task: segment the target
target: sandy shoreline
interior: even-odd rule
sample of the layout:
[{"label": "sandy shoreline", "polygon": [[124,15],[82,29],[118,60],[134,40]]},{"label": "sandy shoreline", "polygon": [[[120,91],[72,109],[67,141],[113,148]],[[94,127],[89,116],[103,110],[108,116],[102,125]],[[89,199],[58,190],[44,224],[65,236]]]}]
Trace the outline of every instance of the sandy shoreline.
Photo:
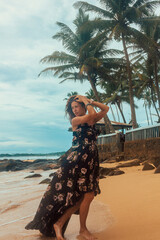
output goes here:
[{"label": "sandy shoreline", "polygon": [[[89,216],[88,217],[88,226],[89,228],[99,240],[155,240],[159,240],[160,231],[159,227],[160,219],[160,210],[159,206],[160,196],[159,188],[160,182],[160,174],[154,174],[154,170],[146,171],[142,171],[142,166],[136,166],[138,167],[122,168],[125,174],[117,176],[113,176],[102,179],[100,181],[101,194],[97,196],[92,204]],[[40,179],[23,180],[24,176],[20,171],[17,181],[21,179],[21,195],[18,188],[16,195],[15,193],[16,189],[7,194],[2,196],[0,210],[2,211],[0,215],[0,240],[8,239],[17,240],[25,239],[31,240],[52,239],[43,237],[39,233],[39,231],[33,230],[28,231],[23,228],[33,217],[42,196],[47,186],[45,185],[38,185]],[[65,235],[70,240],[83,239],[79,237],[75,238],[78,234],[79,222],[78,216],[74,215],[72,218]],[[41,172],[45,176],[52,171]],[[8,206],[4,212],[4,204]],[[103,164],[103,167],[108,167],[107,164]],[[32,184],[32,187],[28,187],[28,184]],[[112,164],[108,165],[112,168]],[[7,225],[2,225],[9,222]],[[11,221],[16,220],[15,223]]]},{"label": "sandy shoreline", "polygon": [[105,239],[112,240],[156,240],[160,239],[160,230],[159,226],[160,220],[160,210],[159,206],[160,196],[159,188],[160,182],[160,174],[154,174],[154,170],[146,171],[141,171],[142,165],[137,167],[123,168],[125,174],[104,179],[101,180],[100,185],[102,190],[102,194],[96,199],[104,203],[107,203],[113,216],[115,220],[113,224],[106,229],[103,233],[96,235],[99,240]]}]

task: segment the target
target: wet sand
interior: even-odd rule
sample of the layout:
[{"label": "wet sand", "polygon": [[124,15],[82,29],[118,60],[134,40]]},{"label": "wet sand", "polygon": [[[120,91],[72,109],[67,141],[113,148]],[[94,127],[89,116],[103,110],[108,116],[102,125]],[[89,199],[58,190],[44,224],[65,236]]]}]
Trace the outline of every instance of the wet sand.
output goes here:
[{"label": "wet sand", "polygon": [[[160,193],[159,189],[160,181],[160,174],[154,174],[154,170],[148,171],[142,171],[142,166],[137,167],[123,168],[121,169],[126,173],[118,176],[113,176],[102,179],[100,181],[101,194],[96,197],[91,206],[87,222],[88,227],[99,240],[159,240],[160,230],[159,226],[160,220],[160,207],[159,209]],[[47,186],[46,184],[39,185],[38,183],[43,179],[48,177],[52,171],[34,171],[37,173],[41,173],[43,177],[36,179],[24,179],[24,176],[28,176],[29,172],[25,171],[23,172],[12,172],[8,173],[4,172],[0,174],[0,240],[10,239],[13,240],[35,240],[54,239],[44,237],[36,230],[25,230],[24,227],[32,219]],[[66,238],[69,240],[84,240],[80,237],[77,237],[79,229],[79,218],[77,215],[73,215],[66,232]],[[107,164],[103,164],[103,167],[108,167]],[[112,168],[112,163],[108,166]]]}]

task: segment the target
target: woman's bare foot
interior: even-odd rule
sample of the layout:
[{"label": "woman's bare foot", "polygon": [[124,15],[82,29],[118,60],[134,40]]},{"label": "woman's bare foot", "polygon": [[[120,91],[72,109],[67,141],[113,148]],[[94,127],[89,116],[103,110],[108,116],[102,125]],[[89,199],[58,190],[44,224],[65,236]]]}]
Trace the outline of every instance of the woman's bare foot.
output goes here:
[{"label": "woman's bare foot", "polygon": [[65,240],[65,238],[63,238],[62,233],[62,228],[60,226],[60,224],[59,226],[56,222],[53,226],[54,226],[54,228],[56,235],[57,240]]},{"label": "woman's bare foot", "polygon": [[83,230],[79,230],[81,231],[79,232],[81,236],[85,238],[87,240],[93,240],[98,239],[92,235],[88,230],[87,228]]}]

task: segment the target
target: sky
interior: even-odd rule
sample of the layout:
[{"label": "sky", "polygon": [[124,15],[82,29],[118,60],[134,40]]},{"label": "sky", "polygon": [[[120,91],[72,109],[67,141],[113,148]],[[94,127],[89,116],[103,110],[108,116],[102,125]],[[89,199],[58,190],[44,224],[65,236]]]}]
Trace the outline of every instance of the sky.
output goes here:
[{"label": "sky", "polygon": [[[72,6],[75,1],[69,0],[1,0],[0,3],[0,64],[0,153],[45,153],[65,151],[71,147],[72,133],[67,131],[70,126],[69,120],[65,116],[65,107],[67,94],[71,92],[76,91],[80,94],[84,95],[91,88],[88,82],[81,84],[77,82],[66,82],[60,85],[58,78],[51,76],[44,76],[38,77],[38,75],[47,65],[41,64],[39,60],[55,51],[59,51],[64,50],[61,43],[51,38],[58,30],[56,21],[62,22],[68,25],[72,28],[72,23],[78,11]],[[146,118],[142,102],[138,102],[139,108],[136,112],[138,123],[142,126],[147,125]],[[130,119],[130,109],[129,105],[124,105],[124,112],[128,123]],[[110,119],[113,120],[111,110],[108,114]],[[96,5],[96,0],[89,1]]]}]

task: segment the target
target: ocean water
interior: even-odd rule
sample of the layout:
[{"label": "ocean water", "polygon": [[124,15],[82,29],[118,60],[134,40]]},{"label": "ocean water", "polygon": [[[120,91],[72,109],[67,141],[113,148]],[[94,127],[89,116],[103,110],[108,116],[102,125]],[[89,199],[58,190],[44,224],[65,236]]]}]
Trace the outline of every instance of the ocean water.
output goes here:
[{"label": "ocean water", "polygon": [[[36,170],[35,173],[40,173],[43,177],[25,179],[25,177],[32,173],[26,169],[25,171],[9,172],[1,172],[0,175],[0,240],[10,239],[15,240],[41,240],[46,238],[41,236],[38,230],[25,230],[25,225],[33,219],[42,197],[47,188],[47,184],[39,184],[43,179],[48,178],[50,173],[54,172],[55,170],[44,171],[40,170]],[[97,233],[105,230],[108,226],[112,224],[113,218],[109,208],[110,207],[95,200],[91,205],[89,215],[87,221],[88,227],[92,233]],[[66,240],[76,240],[81,238],[77,238],[79,231],[79,215],[73,215],[68,226],[66,233]]]},{"label": "ocean water", "polygon": [[4,157],[0,157],[0,160],[11,159],[18,160],[22,160],[22,161],[26,160],[30,160],[43,159],[56,159],[60,157],[60,155],[48,155],[50,156],[45,155],[43,156],[11,156],[7,157],[9,156]]}]

